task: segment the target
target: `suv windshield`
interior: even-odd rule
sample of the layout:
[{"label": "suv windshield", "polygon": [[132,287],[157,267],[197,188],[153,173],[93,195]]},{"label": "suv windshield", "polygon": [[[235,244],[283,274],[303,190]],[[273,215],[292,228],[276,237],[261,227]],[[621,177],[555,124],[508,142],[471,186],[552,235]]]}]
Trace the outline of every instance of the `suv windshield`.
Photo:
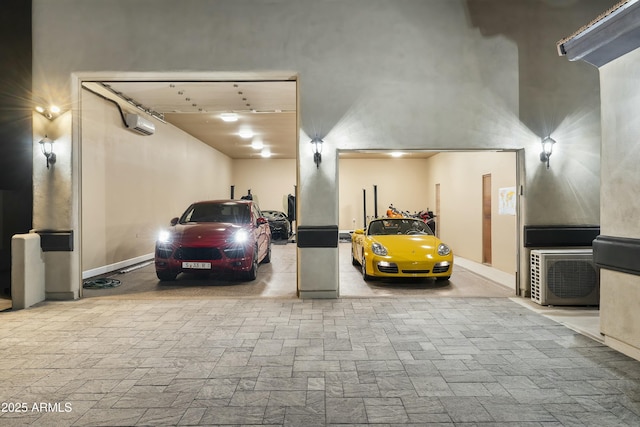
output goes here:
[{"label": "suv windshield", "polygon": [[250,222],[250,205],[242,203],[199,203],[191,206],[183,215],[180,220],[180,223],[201,222],[220,222],[240,224],[246,224]]}]

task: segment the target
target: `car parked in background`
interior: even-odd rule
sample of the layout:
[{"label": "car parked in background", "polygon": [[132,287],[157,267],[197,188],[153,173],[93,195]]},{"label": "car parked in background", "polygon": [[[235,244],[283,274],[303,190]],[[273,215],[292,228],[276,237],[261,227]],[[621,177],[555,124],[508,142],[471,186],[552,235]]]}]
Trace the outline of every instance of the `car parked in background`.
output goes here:
[{"label": "car parked in background", "polygon": [[246,200],[213,200],[193,203],[180,217],[173,218],[168,229],[162,231],[156,243],[155,254],[155,266],[157,277],[163,281],[173,281],[181,272],[218,273],[234,273],[247,280],[256,280],[259,263],[269,263],[271,255],[271,234],[268,222],[254,201]]},{"label": "car parked in background", "polygon": [[415,277],[434,278],[438,280],[448,280],[452,274],[454,256],[450,248],[436,237],[428,226],[423,220],[415,218],[382,218],[371,221],[366,229],[356,229],[352,235],[352,264],[361,266],[362,274],[365,280],[377,277],[395,278],[400,277]]},{"label": "car parked in background", "polygon": [[291,235],[291,224],[287,216],[284,212],[275,210],[265,210],[261,212],[267,218],[273,239],[288,239]]}]

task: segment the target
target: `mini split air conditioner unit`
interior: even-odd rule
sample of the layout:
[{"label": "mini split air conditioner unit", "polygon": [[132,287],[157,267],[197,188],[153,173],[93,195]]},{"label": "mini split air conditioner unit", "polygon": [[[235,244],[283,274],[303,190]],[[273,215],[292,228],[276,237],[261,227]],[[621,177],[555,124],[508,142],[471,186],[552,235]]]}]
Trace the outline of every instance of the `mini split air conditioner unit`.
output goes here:
[{"label": "mini split air conditioner unit", "polygon": [[137,114],[127,113],[125,123],[126,121],[127,128],[138,133],[146,135],[150,135],[154,134],[155,130],[155,125],[150,121]]},{"label": "mini split air conditioner unit", "polygon": [[594,306],[599,305],[600,294],[599,289],[599,271],[593,261],[592,249],[568,249],[566,250],[532,250],[530,258],[531,264],[531,300],[541,305],[574,306],[587,305]]}]

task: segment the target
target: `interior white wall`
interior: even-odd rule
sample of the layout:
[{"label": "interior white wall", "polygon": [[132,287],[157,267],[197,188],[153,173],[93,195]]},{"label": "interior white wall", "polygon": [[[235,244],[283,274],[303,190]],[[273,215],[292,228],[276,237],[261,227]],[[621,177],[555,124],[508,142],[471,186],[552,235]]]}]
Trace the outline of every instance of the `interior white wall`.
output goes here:
[{"label": "interior white wall", "polygon": [[439,154],[427,160],[428,179],[427,192],[429,203],[435,211],[435,185],[440,183],[440,214],[437,220],[440,238],[452,246],[455,254],[478,263],[482,263],[482,177],[487,174],[491,175],[491,189],[492,267],[511,274],[515,274],[517,263],[517,231],[516,216],[511,214],[500,214],[499,189],[516,188],[516,154],[512,152],[452,152]]},{"label": "interior white wall", "polygon": [[156,126],[156,132],[149,136],[140,135],[125,128],[115,105],[87,91],[82,92],[82,270],[86,271],[123,262],[153,253],[155,240],[160,229],[168,225],[171,218],[178,216],[194,201],[206,199],[226,198],[231,180],[232,163],[230,158],[173,126],[150,118]]},{"label": "interior white wall", "polygon": [[[640,223],[638,219],[640,211],[640,171],[637,166],[640,161],[640,144],[637,139],[640,134],[640,122],[637,118],[637,112],[640,105],[640,48],[600,68],[601,82],[603,140],[601,159],[602,168],[601,191],[601,235],[640,239]],[[606,343],[640,360],[640,276],[600,269],[601,289],[600,316],[601,331],[605,336]]]},{"label": "interior white wall", "polygon": [[339,163],[339,230],[351,230],[364,227],[364,211],[363,190],[366,190],[366,214],[368,218],[375,215],[374,185],[377,186],[377,208],[378,216],[384,216],[390,203],[399,209],[404,211],[415,212],[429,208],[426,189],[428,180],[428,173],[425,159],[407,159],[400,158],[378,159],[358,159],[340,158]]},{"label": "interior white wall", "polygon": [[288,194],[295,195],[296,177],[296,159],[233,159],[232,164],[232,183],[235,187],[234,197],[238,199],[247,193],[249,189],[262,210],[277,210],[287,213],[287,198]]}]

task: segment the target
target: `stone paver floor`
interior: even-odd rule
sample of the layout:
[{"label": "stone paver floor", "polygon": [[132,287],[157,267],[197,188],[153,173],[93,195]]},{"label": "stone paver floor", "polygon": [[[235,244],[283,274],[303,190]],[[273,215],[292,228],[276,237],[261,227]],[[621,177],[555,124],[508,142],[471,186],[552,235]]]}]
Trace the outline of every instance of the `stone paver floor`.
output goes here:
[{"label": "stone paver floor", "polygon": [[640,426],[640,363],[565,327],[506,298],[405,298],[343,298],[332,300],[302,300],[294,298],[219,299],[112,299],[90,298],[69,302],[46,302],[27,310],[0,312],[0,425],[84,426],[237,425],[311,426],[337,425],[544,426]]}]

